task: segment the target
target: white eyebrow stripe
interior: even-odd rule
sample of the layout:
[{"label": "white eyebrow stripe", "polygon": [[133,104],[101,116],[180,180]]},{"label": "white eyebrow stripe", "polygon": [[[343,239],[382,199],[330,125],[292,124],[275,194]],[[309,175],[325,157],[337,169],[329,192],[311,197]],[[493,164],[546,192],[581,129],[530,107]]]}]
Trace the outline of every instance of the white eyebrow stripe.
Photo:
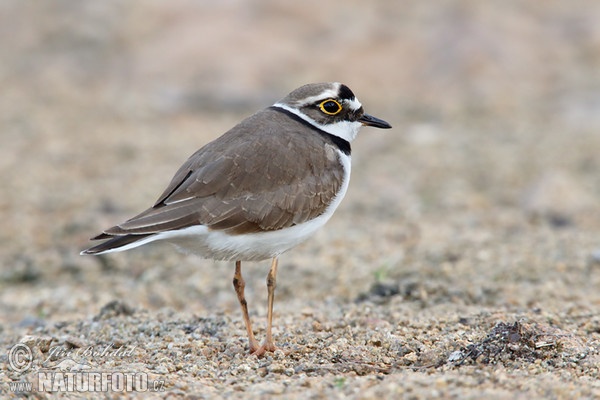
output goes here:
[{"label": "white eyebrow stripe", "polygon": [[303,105],[315,103],[320,100],[324,100],[330,98],[336,99],[334,98],[336,98],[338,94],[338,90],[336,88],[335,90],[331,89],[327,90],[316,96],[309,97],[304,99]]}]

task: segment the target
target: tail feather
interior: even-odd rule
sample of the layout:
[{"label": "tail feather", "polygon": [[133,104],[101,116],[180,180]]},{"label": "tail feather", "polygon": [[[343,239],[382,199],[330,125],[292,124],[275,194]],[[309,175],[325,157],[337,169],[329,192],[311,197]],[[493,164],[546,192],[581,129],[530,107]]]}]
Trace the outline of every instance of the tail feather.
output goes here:
[{"label": "tail feather", "polygon": [[126,249],[121,247],[126,246],[146,238],[153,235],[151,234],[130,235],[116,236],[111,236],[106,234],[102,234],[92,238],[92,240],[111,239],[85,250],[80,253],[83,255],[97,255],[102,253],[115,251],[126,250]]}]

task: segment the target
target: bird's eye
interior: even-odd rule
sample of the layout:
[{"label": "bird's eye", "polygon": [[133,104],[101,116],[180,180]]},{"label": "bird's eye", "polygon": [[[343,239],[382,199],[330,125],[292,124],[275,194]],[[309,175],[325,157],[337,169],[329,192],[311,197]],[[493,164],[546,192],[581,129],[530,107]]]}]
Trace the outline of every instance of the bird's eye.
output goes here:
[{"label": "bird's eye", "polygon": [[342,107],[338,101],[331,99],[329,99],[324,101],[319,104],[319,109],[320,107],[321,111],[328,115],[335,115],[339,113],[342,109]]}]

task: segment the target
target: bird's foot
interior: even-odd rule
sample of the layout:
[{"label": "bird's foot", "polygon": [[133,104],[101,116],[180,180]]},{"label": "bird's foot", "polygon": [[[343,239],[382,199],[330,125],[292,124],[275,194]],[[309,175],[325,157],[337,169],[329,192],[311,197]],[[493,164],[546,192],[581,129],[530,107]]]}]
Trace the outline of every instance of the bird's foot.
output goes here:
[{"label": "bird's foot", "polygon": [[264,356],[266,352],[274,352],[279,349],[277,348],[273,342],[274,341],[266,341],[259,347],[251,347],[250,350],[250,355],[256,355],[254,356],[260,357]]}]

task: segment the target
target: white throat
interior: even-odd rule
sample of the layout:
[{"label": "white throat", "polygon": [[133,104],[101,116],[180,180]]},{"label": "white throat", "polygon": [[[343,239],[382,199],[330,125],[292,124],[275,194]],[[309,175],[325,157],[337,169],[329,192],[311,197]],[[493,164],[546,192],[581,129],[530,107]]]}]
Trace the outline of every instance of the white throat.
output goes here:
[{"label": "white throat", "polygon": [[335,136],[339,137],[349,142],[353,141],[358,133],[362,125],[360,122],[341,121],[336,123],[324,125],[320,124],[299,111],[284,104],[280,103],[275,103],[273,107],[281,108],[296,115],[317,128]]}]

